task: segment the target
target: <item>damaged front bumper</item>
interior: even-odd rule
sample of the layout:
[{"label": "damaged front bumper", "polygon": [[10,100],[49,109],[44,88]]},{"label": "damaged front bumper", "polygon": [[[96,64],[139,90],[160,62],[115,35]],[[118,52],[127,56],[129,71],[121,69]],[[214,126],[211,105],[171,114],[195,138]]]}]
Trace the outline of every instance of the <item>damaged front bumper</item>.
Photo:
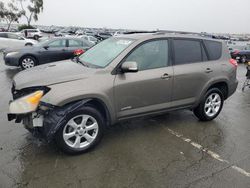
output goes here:
[{"label": "damaged front bumper", "polygon": [[23,123],[25,128],[29,130],[30,132],[34,133],[33,135],[40,138],[44,138],[49,143],[52,139],[53,141],[54,136],[61,126],[65,125],[66,121],[66,116],[72,112],[78,109],[84,105],[89,101],[92,99],[86,99],[77,102],[73,104],[61,107],[55,106],[47,103],[41,102],[37,111],[32,113],[26,114],[17,115],[13,114],[8,114],[8,120],[11,121],[15,120],[16,123]]},{"label": "damaged front bumper", "polygon": [[41,101],[37,111],[35,112],[30,113],[26,114],[7,114],[8,121],[15,121],[15,123],[22,123],[26,129],[33,133],[33,135],[40,138],[44,138],[48,141],[50,141],[47,136],[49,134],[45,132],[44,126],[45,118],[49,115],[51,110],[53,110],[58,107],[56,106],[42,102]]}]

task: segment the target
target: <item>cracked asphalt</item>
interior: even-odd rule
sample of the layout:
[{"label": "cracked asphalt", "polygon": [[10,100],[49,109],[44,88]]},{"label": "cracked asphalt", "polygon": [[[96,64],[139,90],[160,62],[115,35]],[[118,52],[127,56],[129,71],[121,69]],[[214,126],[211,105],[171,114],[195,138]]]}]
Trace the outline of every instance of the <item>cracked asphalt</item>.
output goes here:
[{"label": "cracked asphalt", "polygon": [[[250,91],[242,94],[241,87],[245,77],[245,67],[241,64],[238,69],[238,78],[240,82],[237,92],[227,101],[219,117],[215,121],[203,123],[198,121],[190,111],[178,111],[155,117],[139,119],[118,124],[111,129],[107,131],[101,143],[91,152],[77,156],[69,156],[58,151],[54,145],[42,143],[34,138],[19,124],[7,121],[8,103],[11,97],[10,90],[13,76],[21,70],[5,66],[0,54],[0,152],[0,188],[17,187],[43,188],[48,187],[56,188],[71,187],[85,187],[89,188],[96,187],[168,187],[212,187],[243,188],[250,187],[250,177],[230,167],[236,166],[250,173]],[[173,134],[169,130],[173,131],[214,152],[230,163],[224,163],[214,158]]]}]

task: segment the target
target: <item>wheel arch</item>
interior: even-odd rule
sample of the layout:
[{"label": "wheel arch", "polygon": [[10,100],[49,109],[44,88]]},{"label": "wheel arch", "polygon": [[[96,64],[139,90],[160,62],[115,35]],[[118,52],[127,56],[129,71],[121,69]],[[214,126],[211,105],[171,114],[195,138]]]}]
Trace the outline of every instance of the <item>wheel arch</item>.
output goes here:
[{"label": "wheel arch", "polygon": [[229,87],[228,80],[224,78],[220,78],[222,79],[217,79],[210,82],[206,84],[203,88],[203,89],[200,94],[197,98],[198,99],[193,106],[193,108],[197,107],[205,94],[206,94],[206,92],[212,88],[217,88],[221,90],[223,94],[224,98],[225,101],[229,96]]},{"label": "wheel arch", "polygon": [[24,46],[30,46],[34,45],[30,42],[28,42],[24,44],[26,45]]},{"label": "wheel arch", "polygon": [[222,81],[214,83],[206,90],[206,92],[211,89],[213,88],[217,88],[220,89],[223,95],[225,100],[228,98],[229,88],[228,83],[225,81]]},{"label": "wheel arch", "polygon": [[62,107],[66,107],[79,102],[83,102],[83,105],[86,106],[91,106],[96,108],[104,117],[105,121],[108,127],[109,126],[111,125],[111,120],[112,122],[111,117],[110,111],[109,109],[103,100],[95,97],[96,98],[87,98],[79,100],[75,100],[65,103],[64,103]]},{"label": "wheel arch", "polygon": [[39,59],[33,54],[25,54],[19,58],[19,65],[21,65],[21,61],[26,57],[32,57],[36,60],[36,64],[40,63],[39,62]]}]

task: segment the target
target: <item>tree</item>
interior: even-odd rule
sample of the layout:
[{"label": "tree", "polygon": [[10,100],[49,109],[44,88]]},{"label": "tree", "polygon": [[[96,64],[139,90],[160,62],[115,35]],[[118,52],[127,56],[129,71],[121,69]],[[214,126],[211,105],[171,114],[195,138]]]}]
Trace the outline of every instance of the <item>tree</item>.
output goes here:
[{"label": "tree", "polygon": [[3,21],[7,21],[6,22],[8,26],[7,25],[7,30],[9,30],[11,25],[13,22],[17,22],[18,24],[19,19],[22,15],[23,14],[22,11],[20,11],[17,7],[16,5],[15,7],[14,1],[9,2],[6,7],[5,5],[1,0],[0,3],[0,19],[5,20]]},{"label": "tree", "polygon": [[21,3],[20,4],[22,11],[23,15],[26,19],[27,21],[27,25],[30,26],[31,24],[32,19],[34,19],[34,21],[38,21],[38,16],[43,10],[43,0],[29,0],[30,2],[25,4],[27,4],[26,8],[24,4],[24,2],[27,0],[17,0]]}]

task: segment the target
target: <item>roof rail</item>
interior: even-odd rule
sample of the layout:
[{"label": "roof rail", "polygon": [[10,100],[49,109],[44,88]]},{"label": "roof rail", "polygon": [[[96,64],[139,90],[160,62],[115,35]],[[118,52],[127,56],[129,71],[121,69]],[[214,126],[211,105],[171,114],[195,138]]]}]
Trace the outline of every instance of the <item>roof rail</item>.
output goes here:
[{"label": "roof rail", "polygon": [[155,33],[158,31],[128,31],[130,32],[125,32],[122,34],[137,34],[150,33]]},{"label": "roof rail", "polygon": [[211,38],[210,34],[206,33],[189,32],[183,31],[179,31],[163,30],[155,30],[153,31],[131,31],[123,33],[124,34],[144,34],[142,33],[148,34],[146,33],[151,34],[157,35],[166,34],[177,34],[190,35],[194,35],[198,36],[207,37]]}]

